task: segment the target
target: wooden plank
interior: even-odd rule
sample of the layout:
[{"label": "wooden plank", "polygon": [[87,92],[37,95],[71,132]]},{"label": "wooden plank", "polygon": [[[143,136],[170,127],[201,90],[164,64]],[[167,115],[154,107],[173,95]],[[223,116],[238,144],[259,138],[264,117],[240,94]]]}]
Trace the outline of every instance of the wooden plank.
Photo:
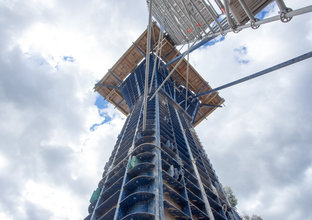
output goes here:
[{"label": "wooden plank", "polygon": [[[111,71],[122,81],[134,70],[144,57],[133,44],[128,49],[111,68]],[[202,89],[202,92],[211,90],[211,87],[207,83],[195,69],[192,65],[189,65],[189,81],[188,86],[191,91],[195,93]],[[121,94],[113,89],[105,87],[95,86],[94,89],[101,94],[104,98],[111,97],[107,100],[111,103],[116,106],[123,98]],[[181,54],[168,40],[169,39],[164,38],[163,46],[160,57],[167,62],[177,56]],[[172,77],[181,85],[185,86],[186,82],[187,61],[184,59],[177,68]],[[216,93],[216,94],[212,96],[200,97],[201,103],[210,104],[221,104],[225,101]],[[119,86],[116,80],[108,71],[100,81],[99,84],[104,84],[108,85]],[[144,52],[146,51],[146,44],[147,30],[145,30],[134,43]],[[205,109],[200,110],[203,115],[198,114],[195,121],[196,125],[211,113],[214,109],[207,108],[207,110]],[[153,27],[154,33],[152,36],[153,42],[153,47],[155,48],[158,42],[158,38],[160,30],[156,23],[153,23]],[[117,107],[124,115],[129,114],[130,110],[129,106],[124,102]],[[175,64],[171,64],[169,68],[170,69],[174,68]],[[172,51],[165,59],[163,58],[171,51]]]}]

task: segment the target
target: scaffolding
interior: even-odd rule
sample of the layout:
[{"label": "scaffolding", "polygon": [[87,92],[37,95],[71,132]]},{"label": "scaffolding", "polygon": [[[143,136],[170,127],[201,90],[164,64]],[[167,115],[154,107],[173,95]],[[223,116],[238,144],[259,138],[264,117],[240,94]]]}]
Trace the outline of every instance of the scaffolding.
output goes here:
[{"label": "scaffolding", "polygon": [[[312,51],[303,55],[220,87],[212,89],[189,62],[189,54],[215,37],[230,32],[237,32],[245,28],[257,28],[262,24],[278,20],[288,22],[294,16],[312,11],[311,6],[295,10],[288,9],[282,0],[275,0],[280,11],[279,15],[260,20],[256,18],[257,14],[273,1],[255,0],[148,0],[149,12],[149,18],[148,27],[121,57],[117,62],[95,86],[95,90],[127,116],[127,118],[109,159],[105,166],[102,177],[90,200],[89,214],[84,220],[166,220],[183,219],[190,220],[194,219],[213,220],[242,220],[235,209],[231,207],[215,172],[193,128],[217,108],[221,107],[225,100],[219,96],[218,90],[238,84],[278,69],[312,57]],[[181,53],[176,46],[188,44],[187,50]],[[152,21],[152,14],[158,23]]]},{"label": "scaffolding", "polygon": [[[123,81],[117,88],[130,111],[115,146],[111,156],[104,169],[103,175],[93,196],[89,208],[89,215],[84,219],[99,220],[145,220],[183,219],[190,220],[194,219],[217,220],[240,220],[239,216],[226,199],[222,186],[193,128],[196,118],[199,114],[200,98],[191,98],[195,94],[192,90],[204,86],[210,88],[206,82],[202,80],[203,85],[195,81],[200,79],[193,67],[189,66],[193,71],[189,71],[190,77],[194,77],[195,82],[192,82],[192,86],[189,90],[184,86],[185,80],[180,84],[179,79],[183,79],[182,75],[176,76],[172,75],[166,80],[169,70],[164,61],[157,59],[155,54],[151,53],[149,59],[148,85],[152,85],[151,94],[155,93],[155,97],[146,101],[146,128],[143,127],[144,109],[145,72],[147,61],[143,59],[130,74],[123,78],[119,71],[114,70],[114,75]],[[109,72],[105,79],[98,83],[97,88],[108,95],[114,88],[99,86],[109,82],[109,79],[117,83],[115,78]],[[215,94],[214,101],[218,103],[223,103],[223,99]],[[208,103],[210,111],[217,106]],[[151,73],[155,64],[154,78]],[[154,92],[163,84],[159,92]],[[137,46],[143,48],[139,41]]]},{"label": "scaffolding", "polygon": [[[105,75],[94,87],[95,91],[99,92],[104,98],[106,100],[113,104],[116,108],[126,115],[130,114],[130,108],[124,100],[123,94],[121,92],[119,87],[121,84],[136,68],[142,61],[145,58],[147,42],[147,29],[140,36],[121,57]],[[187,63],[187,59],[182,59],[181,63],[177,66],[172,75],[172,77],[176,83],[180,85],[184,88],[187,85],[190,95],[193,95],[208,91],[212,89],[209,85],[195,69],[192,65]],[[224,99],[219,96],[217,92],[199,99],[202,104],[206,104],[212,106],[209,108],[200,108],[194,120],[194,126],[198,125],[203,120],[209,115],[219,106],[223,104]],[[166,63],[181,55],[181,54],[166,35],[164,36],[162,46],[158,58],[162,61]],[[158,26],[155,22],[152,25],[152,33],[151,37],[152,45],[152,51],[156,51],[161,29]],[[168,70],[172,70],[175,66],[175,62],[167,66]],[[189,65],[189,72],[188,70],[189,79],[187,84],[187,66]],[[151,69],[153,69],[152,65]]]},{"label": "scaffolding", "polygon": [[[282,22],[286,22],[290,21],[292,17],[312,11],[312,7],[310,6],[294,10],[287,7],[283,0],[200,0],[152,0],[152,12],[154,17],[162,28],[166,31],[176,46],[189,43],[197,39],[205,39],[222,35],[232,32],[236,33],[246,28],[250,28],[257,29],[260,25],[274,21],[281,20]],[[279,9],[279,14],[271,17],[260,20],[257,16],[266,6],[275,1]]]}]

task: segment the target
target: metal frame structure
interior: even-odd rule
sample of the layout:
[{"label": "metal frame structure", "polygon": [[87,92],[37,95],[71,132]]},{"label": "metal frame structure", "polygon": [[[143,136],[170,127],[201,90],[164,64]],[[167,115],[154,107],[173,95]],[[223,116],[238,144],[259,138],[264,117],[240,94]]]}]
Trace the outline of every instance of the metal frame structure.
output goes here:
[{"label": "metal frame structure", "polygon": [[[290,21],[292,17],[304,13],[311,12],[312,10],[311,6],[299,9],[294,11],[286,6],[283,0],[228,0],[154,0],[152,6],[152,12],[154,17],[163,29],[164,28],[175,45],[179,45],[188,43],[200,38],[204,39],[228,33],[232,31],[236,33],[245,28],[257,28],[262,24],[278,20],[285,22]],[[255,17],[263,8],[275,1],[280,10],[279,15],[273,16],[260,21]]]},{"label": "metal frame structure", "polygon": [[[215,37],[232,31],[237,32],[245,28],[258,28],[260,24],[271,22],[279,19],[283,22],[289,22],[293,16],[312,11],[312,6],[293,11],[287,7],[282,0],[275,0],[280,10],[280,15],[264,19],[260,21],[255,18],[256,14],[274,0],[147,0],[149,7],[149,20],[147,29],[108,72],[95,86],[95,90],[122,112],[127,115],[127,119],[117,141],[109,161],[105,165],[102,177],[90,200],[89,214],[84,220],[164,220],[183,219],[190,220],[194,219],[213,220],[242,220],[235,210],[230,206],[229,202],[206,154],[193,128],[217,108],[222,107],[223,99],[218,95],[217,91],[246,81],[303,60],[312,57],[312,52],[308,53],[262,71],[213,89],[206,82],[189,63],[189,54]],[[188,44],[187,50],[181,54],[175,46]],[[152,14],[161,27],[152,22]]]},{"label": "metal frame structure", "polygon": [[[224,7],[221,2],[221,9],[222,13],[218,15],[218,19],[222,21],[218,22],[222,25],[214,25],[212,30],[206,33],[199,36],[201,41],[192,47],[188,52],[192,52],[197,49],[204,45],[218,36],[223,35],[232,32],[237,33],[245,29],[250,28],[257,29],[261,25],[269,23],[276,21],[289,22],[293,17],[307,13],[312,12],[312,6],[309,6],[294,10],[287,8],[283,0],[275,0],[275,1],[278,6],[280,10],[279,15],[268,17],[261,20],[254,18],[253,15],[259,13],[266,6],[274,0],[264,0],[260,1],[244,0],[236,0],[232,1],[224,0]],[[180,56],[176,57],[169,62],[166,62],[168,66],[174,63],[180,59],[188,51],[184,51]],[[172,40],[176,39],[174,33],[170,33],[170,29],[165,29],[168,34]],[[187,42],[182,41],[175,41],[176,45],[185,44]],[[162,25],[161,20],[157,20],[157,15],[156,20]],[[240,1],[245,7],[240,6]],[[253,5],[252,2],[257,2]],[[220,4],[217,5],[220,7]]]},{"label": "metal frame structure", "polygon": [[[206,30],[213,32],[224,29],[223,27],[218,19],[219,15],[209,2],[202,0],[154,0],[152,5],[153,15],[163,28],[164,27],[171,38],[176,45],[184,44],[190,42],[207,34],[209,32]],[[218,0],[218,4],[223,4]],[[215,24],[215,28],[213,27]]]},{"label": "metal frame structure", "polygon": [[[188,103],[185,110],[186,99],[192,95],[192,90],[188,90],[174,78],[172,73],[168,79],[169,71],[164,62],[157,59],[155,55],[151,53],[149,63],[149,72],[147,82],[148,86],[153,82],[151,94],[155,92],[155,97],[146,101],[146,129],[143,128],[144,108],[145,71],[148,60],[143,60],[122,82],[118,89],[131,111],[119,136],[111,156],[104,169],[102,177],[95,192],[101,192],[98,194],[94,193],[90,202],[89,214],[84,220],[148,220],[183,219],[190,220],[194,219],[213,220],[241,220],[236,212],[229,204],[223,191],[222,186],[193,129],[193,123],[199,108],[200,102],[199,98],[194,99]],[[156,63],[154,76],[152,79],[153,64]],[[160,88],[156,94],[156,88]]]},{"label": "metal frame structure", "polygon": [[143,100],[144,105],[143,114],[143,130],[147,129],[146,128],[146,121],[147,103],[148,90],[149,84],[148,85],[149,71],[149,63],[150,57],[151,39],[152,21],[152,0],[150,0],[149,7],[149,13],[148,28],[147,37],[146,56],[146,60],[145,77],[144,96],[144,102]]},{"label": "metal frame structure", "polygon": [[[123,95],[120,90],[120,82],[122,82],[132,73],[145,57],[146,53],[147,39],[147,29],[141,35],[120,58],[116,63],[95,86],[95,90],[101,94],[104,98],[115,106],[119,110],[126,115],[130,114],[131,110],[127,102],[123,101],[125,97]],[[156,66],[161,62],[165,62],[164,64],[169,71],[175,68],[171,76],[175,81],[176,83],[185,87],[187,83],[189,97],[198,93],[208,91],[212,89],[209,85],[186,59],[182,59],[175,69],[176,63],[168,64],[171,60],[181,56],[181,54],[172,43],[168,36],[164,35],[162,39],[160,39],[161,45],[157,55],[153,53],[151,56],[157,57],[158,63]],[[198,125],[203,120],[217,108],[213,106],[223,105],[221,104],[225,101],[216,92],[207,97],[199,98],[202,104],[209,104],[211,108],[199,108],[198,112],[194,120],[194,126]],[[157,51],[157,47],[159,40],[160,33],[162,32],[155,22],[152,25],[152,33],[151,40],[153,43],[153,47],[151,51]],[[149,83],[149,99],[155,91],[150,89],[155,87],[157,85]],[[150,70],[153,69],[154,66],[150,66]],[[188,72],[189,79],[187,81],[187,73]],[[144,91],[140,91],[140,95],[144,93]],[[187,72],[187,65],[189,69]],[[110,73],[113,72],[114,76]],[[135,78],[134,80],[140,80]]]}]

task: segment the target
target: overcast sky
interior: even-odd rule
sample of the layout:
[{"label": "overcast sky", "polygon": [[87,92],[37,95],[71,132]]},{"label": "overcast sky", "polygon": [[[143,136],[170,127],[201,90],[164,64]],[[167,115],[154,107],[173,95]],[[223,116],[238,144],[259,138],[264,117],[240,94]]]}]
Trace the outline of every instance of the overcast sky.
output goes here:
[{"label": "overcast sky", "polygon": [[[0,219],[38,220],[45,219],[81,219],[86,216],[89,199],[99,180],[124,121],[125,117],[92,91],[94,84],[98,81],[145,29],[147,24],[147,6],[144,0],[105,0],[27,0],[0,0]],[[312,219],[312,108],[311,99],[312,87],[311,60],[307,60],[246,83],[221,91],[220,95],[225,98],[225,107],[216,111],[196,128],[203,145],[223,185],[231,186],[239,202],[238,209],[240,213],[257,214],[268,220]],[[228,34],[223,41],[212,46],[199,49],[190,56],[191,63],[213,88],[310,51],[312,47],[312,14],[297,16],[289,24],[278,22],[261,26],[258,30],[245,30],[237,34]],[[288,0],[286,4],[293,9],[312,4],[312,0]],[[269,13],[276,13],[276,8],[270,8]]]}]

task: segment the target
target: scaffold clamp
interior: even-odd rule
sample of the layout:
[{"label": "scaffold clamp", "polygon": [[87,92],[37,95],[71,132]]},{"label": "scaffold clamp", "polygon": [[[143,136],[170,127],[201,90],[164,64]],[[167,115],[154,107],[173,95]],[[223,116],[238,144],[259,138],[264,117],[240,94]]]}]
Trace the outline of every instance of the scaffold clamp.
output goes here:
[{"label": "scaffold clamp", "polygon": [[256,18],[252,21],[251,21],[250,25],[251,23],[251,28],[253,29],[257,29],[261,26],[260,25],[255,23],[260,20]]},{"label": "scaffold clamp", "polygon": [[287,13],[291,12],[293,10],[290,8],[286,8],[286,9],[280,12],[280,19],[283,23],[287,23],[288,22],[293,18],[288,16],[287,17]]}]

